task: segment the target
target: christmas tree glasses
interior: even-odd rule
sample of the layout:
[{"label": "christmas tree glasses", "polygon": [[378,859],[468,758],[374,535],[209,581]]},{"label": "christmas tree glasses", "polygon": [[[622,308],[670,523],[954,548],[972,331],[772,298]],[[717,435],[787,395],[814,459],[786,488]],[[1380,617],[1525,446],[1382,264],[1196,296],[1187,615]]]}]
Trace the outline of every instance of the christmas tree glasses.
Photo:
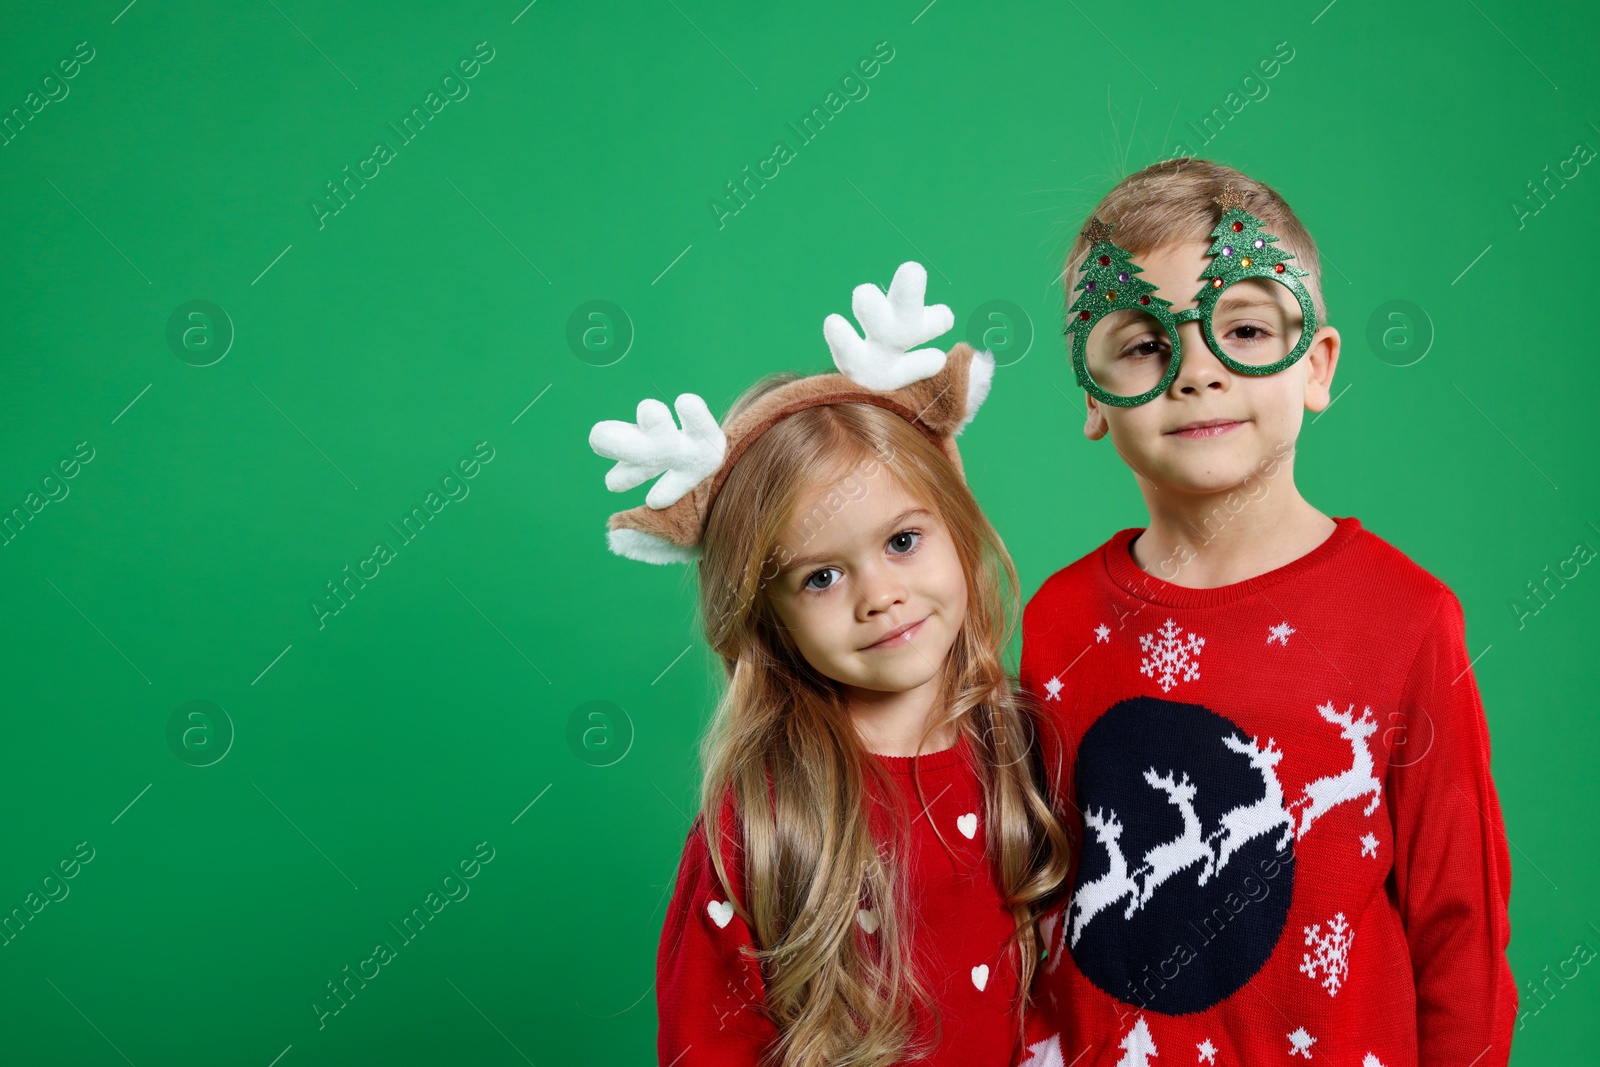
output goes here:
[{"label": "christmas tree glasses", "polygon": [[1278,239],[1264,229],[1262,221],[1233,202],[1212,231],[1211,261],[1202,275],[1206,283],[1196,295],[1197,307],[1172,314],[1171,302],[1154,295],[1156,287],[1137,277],[1142,271],[1128,253],[1110,240],[1112,227],[1096,218],[1084,232],[1094,244],[1080,269],[1086,274],[1075,289],[1081,294],[1069,310],[1067,328],[1079,385],[1104,404],[1122,407],[1140,406],[1167,390],[1182,364],[1178,325],[1198,320],[1206,345],[1231,372],[1253,376],[1271,375],[1296,363],[1308,349],[1317,326],[1313,300],[1301,279],[1309,273],[1287,262],[1295,256],[1275,246]]}]

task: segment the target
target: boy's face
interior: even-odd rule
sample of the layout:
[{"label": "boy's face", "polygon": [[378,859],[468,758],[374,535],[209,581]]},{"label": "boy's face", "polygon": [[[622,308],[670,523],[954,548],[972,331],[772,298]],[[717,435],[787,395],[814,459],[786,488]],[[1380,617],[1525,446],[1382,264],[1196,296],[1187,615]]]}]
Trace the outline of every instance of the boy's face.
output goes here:
[{"label": "boy's face", "polygon": [[[1220,362],[1205,343],[1199,322],[1186,322],[1178,327],[1182,358],[1180,369],[1167,389],[1145,404],[1134,407],[1106,406],[1087,394],[1086,436],[1095,441],[1109,433],[1118,453],[1148,488],[1183,493],[1225,492],[1240,484],[1270,460],[1283,460],[1299,433],[1304,411],[1326,409],[1340,345],[1339,333],[1330,325],[1317,328],[1308,351],[1292,367],[1268,376],[1237,375]],[[1131,257],[1144,269],[1141,278],[1156,286],[1173,313],[1197,306],[1194,296],[1205,283],[1201,276],[1210,261],[1208,240],[1196,240],[1163,247]]]}]

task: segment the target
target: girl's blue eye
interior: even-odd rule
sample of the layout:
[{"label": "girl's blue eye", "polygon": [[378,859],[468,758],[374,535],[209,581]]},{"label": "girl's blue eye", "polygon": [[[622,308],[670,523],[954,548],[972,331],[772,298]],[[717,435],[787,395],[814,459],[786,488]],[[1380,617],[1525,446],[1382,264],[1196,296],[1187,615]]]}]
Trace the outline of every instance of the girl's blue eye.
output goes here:
[{"label": "girl's blue eye", "polygon": [[[843,573],[835,566],[823,566],[805,575],[805,581],[800,582],[800,589],[815,593],[825,593],[843,581]],[[906,557],[922,546],[922,530],[902,530],[888,539],[888,549],[891,555]],[[835,578],[821,585],[815,580],[833,573]]]},{"label": "girl's blue eye", "polygon": [[819,587],[812,584],[813,579],[836,570],[833,568],[822,568],[808,576],[803,583],[802,588],[820,592],[832,587],[832,585],[838,583],[831,583],[827,586]]},{"label": "girl's blue eye", "polygon": [[910,530],[906,530],[893,535],[888,542],[892,545],[904,538],[913,537],[918,540],[904,551],[895,554],[904,556],[912,553],[920,542],[921,535],[920,531]]}]

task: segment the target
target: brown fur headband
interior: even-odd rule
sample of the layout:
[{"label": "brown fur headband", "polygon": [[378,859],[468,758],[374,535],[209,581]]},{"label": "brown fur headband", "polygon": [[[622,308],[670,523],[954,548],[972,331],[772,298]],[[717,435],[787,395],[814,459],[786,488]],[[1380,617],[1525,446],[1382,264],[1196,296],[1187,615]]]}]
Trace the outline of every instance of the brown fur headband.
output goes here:
[{"label": "brown fur headband", "polygon": [[927,274],[919,264],[907,262],[897,270],[887,294],[868,282],[854,289],[852,308],[864,331],[864,338],[840,314],[829,315],[823,329],[839,372],[818,374],[787,383],[764,394],[724,427],[718,425],[701,396],[682,393],[674,403],[681,429],[663,402],[648,398],[638,404],[636,424],[609,419],[595,424],[588,440],[595,453],[618,462],[606,475],[607,488],[624,492],[658,476],[643,505],[612,514],[608,521],[608,546],[620,556],[651,563],[687,562],[699,557],[699,545],[716,496],[731,469],[752,443],[780,420],[806,408],[825,404],[868,403],[890,410],[914,424],[947,455],[959,474],[963,469],[955,441],[988,395],[994,367],[993,357],[960,341],[947,352],[934,348],[912,349],[950,330],[955,319],[947,305],[924,306]]}]

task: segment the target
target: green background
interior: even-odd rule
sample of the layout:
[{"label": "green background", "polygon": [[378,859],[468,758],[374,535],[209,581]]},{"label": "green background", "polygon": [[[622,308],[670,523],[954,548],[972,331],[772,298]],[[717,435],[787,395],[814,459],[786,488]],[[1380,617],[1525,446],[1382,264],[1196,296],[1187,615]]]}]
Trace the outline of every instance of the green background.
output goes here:
[{"label": "green background", "polygon": [[[1523,986],[1600,937],[1593,776],[1599,580],[1588,566],[1521,627],[1511,605],[1581,542],[1600,547],[1592,348],[1600,176],[1592,163],[1537,202],[1526,187],[1600,137],[1587,5],[1291,3],[1234,17],[1218,5],[732,4],[660,0],[625,5],[206,3],[108,3],[6,7],[0,111],[19,109],[83,40],[95,55],[0,151],[5,317],[0,385],[0,512],[10,514],[86,441],[94,457],[0,549],[6,695],[0,912],[21,907],[82,841],[94,857],[0,949],[1,1060],[82,1064],[643,1063],[654,1060],[656,940],[697,788],[694,750],[719,680],[695,627],[692,571],[620,560],[604,548],[605,516],[644,498],[607,493],[586,433],[601,418],[630,418],[638,399],[698,391],[718,414],[759,373],[828,368],[820,324],[861,283],[916,258],[959,325],[989,300],[1019,308],[990,400],[962,443],[972,485],[1013,552],[1028,592],[1118,529],[1146,523],[1140,496],[1107,442],[1088,443],[1060,341],[1060,258],[1088,210],[1119,177],[1186,147],[1274,184],[1321,242],[1331,320],[1344,333],[1335,404],[1301,434],[1298,485],[1327,514],[1356,516],[1454,588],[1464,603],[1515,867],[1511,961]],[[1590,1057],[1600,979],[1587,967],[1518,1032],[1515,1063],[1572,1062]],[[894,55],[810,144],[789,130],[882,41]],[[494,56],[409,144],[392,130],[482,41]],[[390,930],[483,842],[493,856],[410,944]],[[482,441],[493,455],[409,544],[391,531]],[[782,138],[796,157],[721,226],[710,202]],[[321,1029],[312,1004],[385,938],[404,947]],[[394,158],[320,227],[313,203],[382,139]],[[385,539],[397,553],[338,613],[319,619],[311,605]],[[568,343],[573,312],[598,299],[615,307],[584,343]],[[1282,41],[1294,55],[1269,81],[1242,84]],[[1209,142],[1188,128],[1217,107]],[[221,311],[185,319],[197,299]]]}]

